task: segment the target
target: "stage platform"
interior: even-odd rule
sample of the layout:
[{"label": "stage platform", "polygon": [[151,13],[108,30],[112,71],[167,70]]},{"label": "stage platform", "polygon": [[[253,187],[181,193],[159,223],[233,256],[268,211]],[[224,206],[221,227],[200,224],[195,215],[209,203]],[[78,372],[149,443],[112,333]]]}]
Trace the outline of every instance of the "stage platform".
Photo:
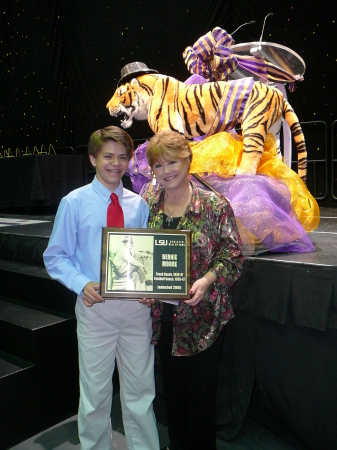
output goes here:
[{"label": "stage platform", "polygon": [[[245,259],[243,275],[233,289],[233,303],[236,316],[227,326],[219,386],[218,403],[218,436],[226,442],[235,437],[248,416],[258,420],[297,448],[335,450],[337,438],[337,324],[337,208],[321,208],[321,219],[319,227],[309,235],[315,247],[315,252],[303,254],[295,253],[274,253],[262,252]],[[54,215],[20,215],[0,214],[0,271],[7,273],[10,286],[4,288],[7,297],[10,291],[14,291],[14,301],[21,301],[19,286],[13,286],[13,273],[22,274],[27,282],[32,276],[42,284],[50,280],[44,268],[42,256],[53,227]],[[45,297],[40,299],[38,288],[32,299],[28,293],[23,300],[74,315],[74,302],[62,298],[62,293],[48,305]]]},{"label": "stage platform", "polygon": [[[51,233],[55,216],[53,214],[45,215],[29,215],[7,214],[0,214],[0,233],[1,237],[0,256],[2,258],[7,257],[11,260],[18,260],[22,261],[22,254],[18,256],[5,246],[10,243],[14,239],[19,243],[30,242],[32,247],[33,240],[36,244],[32,249],[35,255],[30,258],[27,252],[27,262],[37,263],[43,265],[42,255]],[[256,254],[246,260],[252,259],[270,261],[281,263],[304,264],[319,266],[337,267],[337,208],[321,208],[320,212],[321,214],[320,223],[317,229],[313,232],[308,234],[315,247],[315,252],[302,254],[296,253],[273,253],[257,250]],[[13,247],[11,244],[7,247]]]}]

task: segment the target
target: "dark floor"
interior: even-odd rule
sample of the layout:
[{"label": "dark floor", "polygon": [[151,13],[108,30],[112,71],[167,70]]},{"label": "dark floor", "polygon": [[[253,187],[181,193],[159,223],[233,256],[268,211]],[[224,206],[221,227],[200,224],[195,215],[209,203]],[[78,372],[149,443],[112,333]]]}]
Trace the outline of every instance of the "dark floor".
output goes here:
[{"label": "dark floor", "polygon": [[[218,439],[217,444],[217,450],[293,450],[296,448],[286,442],[269,430],[252,419],[247,418],[241,431],[234,439],[229,442],[225,442]],[[73,416],[67,420],[11,448],[15,450],[80,450],[80,445],[77,433],[77,416]],[[123,429],[120,404],[119,399],[119,394],[114,395],[114,401],[112,413],[113,435],[112,449],[121,450],[127,450]],[[158,424],[159,437],[161,447],[166,447],[169,443],[167,429],[164,425]]]}]

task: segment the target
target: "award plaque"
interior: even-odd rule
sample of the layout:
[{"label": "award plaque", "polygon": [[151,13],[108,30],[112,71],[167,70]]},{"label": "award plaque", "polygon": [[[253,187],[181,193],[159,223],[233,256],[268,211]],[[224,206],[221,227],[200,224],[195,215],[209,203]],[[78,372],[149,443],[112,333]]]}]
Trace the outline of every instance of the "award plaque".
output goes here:
[{"label": "award plaque", "polygon": [[136,300],[140,298],[152,298],[166,300],[182,300],[190,298],[190,288],[191,278],[190,274],[191,266],[191,232],[187,230],[113,228],[105,227],[102,233],[101,269],[100,288],[100,295],[106,299],[123,298],[131,300]]}]

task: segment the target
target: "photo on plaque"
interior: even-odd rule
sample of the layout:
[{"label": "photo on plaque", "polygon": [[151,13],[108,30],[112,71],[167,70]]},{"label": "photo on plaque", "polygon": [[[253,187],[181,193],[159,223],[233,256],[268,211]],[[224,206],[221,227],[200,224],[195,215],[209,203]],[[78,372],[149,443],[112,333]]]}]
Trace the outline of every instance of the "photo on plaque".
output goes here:
[{"label": "photo on plaque", "polygon": [[105,227],[102,234],[101,272],[100,289],[102,298],[126,298],[130,299],[151,298],[177,300],[190,298],[190,230],[129,229]]}]

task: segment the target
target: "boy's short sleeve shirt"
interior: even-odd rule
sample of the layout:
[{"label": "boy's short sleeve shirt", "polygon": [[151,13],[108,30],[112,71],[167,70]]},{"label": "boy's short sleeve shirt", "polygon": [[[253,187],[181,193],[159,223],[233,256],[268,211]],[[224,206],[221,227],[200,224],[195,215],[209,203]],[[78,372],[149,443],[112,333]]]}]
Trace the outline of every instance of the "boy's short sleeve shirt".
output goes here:
[{"label": "boy's short sleeve shirt", "polygon": [[[107,209],[110,202],[110,191],[95,178],[92,183],[72,192],[62,199],[56,216],[52,234],[47,248],[44,254],[44,261],[48,272],[52,278],[56,279],[80,296],[84,287],[90,281],[99,282],[100,273],[102,228],[107,226]],[[124,188],[121,182],[115,192],[123,209],[125,228],[146,228],[148,220],[148,207],[146,202],[136,194]]]}]

